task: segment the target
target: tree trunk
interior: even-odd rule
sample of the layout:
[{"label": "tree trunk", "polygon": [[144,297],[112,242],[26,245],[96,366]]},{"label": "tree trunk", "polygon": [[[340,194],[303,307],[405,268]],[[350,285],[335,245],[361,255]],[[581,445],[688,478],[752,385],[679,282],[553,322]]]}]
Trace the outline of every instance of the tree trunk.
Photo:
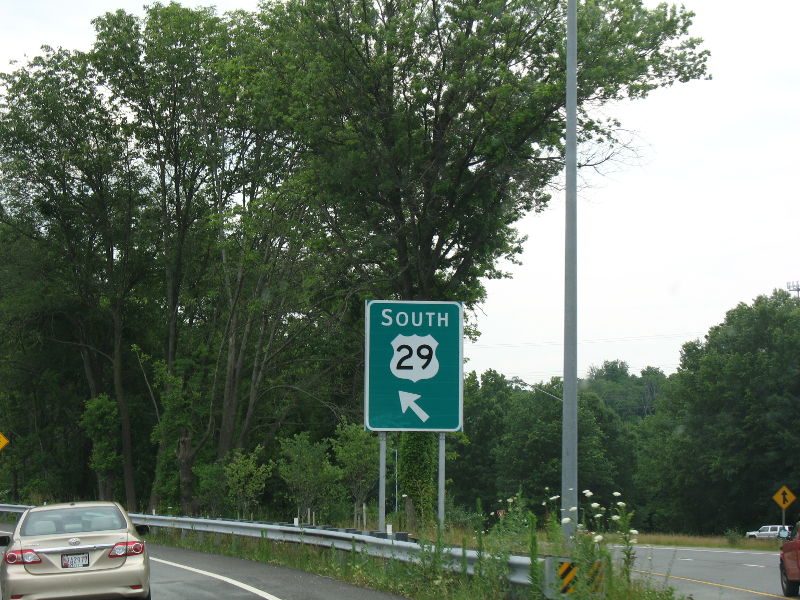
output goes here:
[{"label": "tree trunk", "polygon": [[151,490],[148,506],[148,510],[151,512],[157,510],[161,503],[160,488],[160,480],[161,466],[164,459],[165,451],[165,443],[163,432],[160,437],[157,453]]},{"label": "tree trunk", "polygon": [[114,388],[120,416],[121,426],[123,461],[123,472],[127,506],[127,510],[132,511],[137,510],[133,460],[132,439],[129,409],[125,395],[123,383],[122,362],[122,338],[123,328],[120,306],[115,306],[113,312],[114,341],[113,360]]},{"label": "tree trunk", "polygon": [[195,500],[193,488],[193,474],[192,469],[195,452],[192,448],[191,439],[186,433],[180,437],[176,450],[179,472],[181,509],[185,515],[193,515],[196,511]]},{"label": "tree trunk", "polygon": [[225,381],[218,446],[217,453],[217,458],[223,458],[230,450],[233,437],[239,400],[238,391],[238,378],[236,374],[238,344],[237,339],[238,313],[234,313],[231,318],[229,335],[227,336],[228,350]]}]

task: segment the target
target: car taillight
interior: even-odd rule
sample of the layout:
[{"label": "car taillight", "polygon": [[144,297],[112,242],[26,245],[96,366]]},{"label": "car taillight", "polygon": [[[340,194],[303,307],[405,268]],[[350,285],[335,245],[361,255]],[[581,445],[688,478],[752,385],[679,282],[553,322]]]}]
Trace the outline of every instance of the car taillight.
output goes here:
[{"label": "car taillight", "polygon": [[21,550],[6,551],[4,559],[7,564],[31,564],[42,563],[41,559],[34,550],[26,549]]},{"label": "car taillight", "polygon": [[140,541],[132,541],[134,542],[117,543],[112,549],[109,554],[111,558],[128,556],[141,555],[144,551],[144,543]]}]

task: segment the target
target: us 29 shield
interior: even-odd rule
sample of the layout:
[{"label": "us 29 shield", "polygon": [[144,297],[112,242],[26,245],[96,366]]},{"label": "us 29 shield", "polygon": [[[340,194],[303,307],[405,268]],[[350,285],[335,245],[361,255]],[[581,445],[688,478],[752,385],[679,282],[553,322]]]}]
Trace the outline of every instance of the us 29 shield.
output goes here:
[{"label": "us 29 shield", "polygon": [[394,351],[390,365],[391,372],[396,377],[409,380],[413,382],[434,377],[439,371],[439,363],[436,353],[438,342],[430,335],[423,336],[413,335],[409,336],[403,335],[397,335],[391,343]]}]

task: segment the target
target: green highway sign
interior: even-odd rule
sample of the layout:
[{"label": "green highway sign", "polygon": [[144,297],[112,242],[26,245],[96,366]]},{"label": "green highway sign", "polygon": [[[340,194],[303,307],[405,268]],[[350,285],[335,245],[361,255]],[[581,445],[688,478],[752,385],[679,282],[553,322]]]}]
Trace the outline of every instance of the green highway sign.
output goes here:
[{"label": "green highway sign", "polygon": [[365,425],[367,429],[379,431],[461,431],[463,423],[463,310],[461,304],[456,302],[372,300],[366,302],[365,329]]}]

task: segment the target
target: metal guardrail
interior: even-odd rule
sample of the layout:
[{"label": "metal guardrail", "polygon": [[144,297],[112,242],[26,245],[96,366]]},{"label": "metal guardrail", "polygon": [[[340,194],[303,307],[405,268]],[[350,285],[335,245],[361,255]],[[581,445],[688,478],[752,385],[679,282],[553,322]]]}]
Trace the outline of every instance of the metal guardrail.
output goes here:
[{"label": "metal guardrail", "polygon": [[[188,531],[237,535],[293,543],[302,543],[348,551],[354,550],[373,556],[408,562],[423,562],[437,556],[444,567],[455,572],[462,572],[465,566],[468,574],[473,574],[476,566],[481,558],[488,559],[487,555],[481,557],[477,551],[455,547],[435,548],[408,541],[402,541],[392,537],[378,537],[367,532],[357,533],[351,530],[275,523],[265,523],[229,520],[167,516],[129,513],[135,524],[145,524],[152,528],[160,527]],[[509,556],[508,561],[508,580],[518,585],[529,585],[530,558],[525,556]],[[23,505],[0,504],[0,513],[21,513],[31,506]]]}]

